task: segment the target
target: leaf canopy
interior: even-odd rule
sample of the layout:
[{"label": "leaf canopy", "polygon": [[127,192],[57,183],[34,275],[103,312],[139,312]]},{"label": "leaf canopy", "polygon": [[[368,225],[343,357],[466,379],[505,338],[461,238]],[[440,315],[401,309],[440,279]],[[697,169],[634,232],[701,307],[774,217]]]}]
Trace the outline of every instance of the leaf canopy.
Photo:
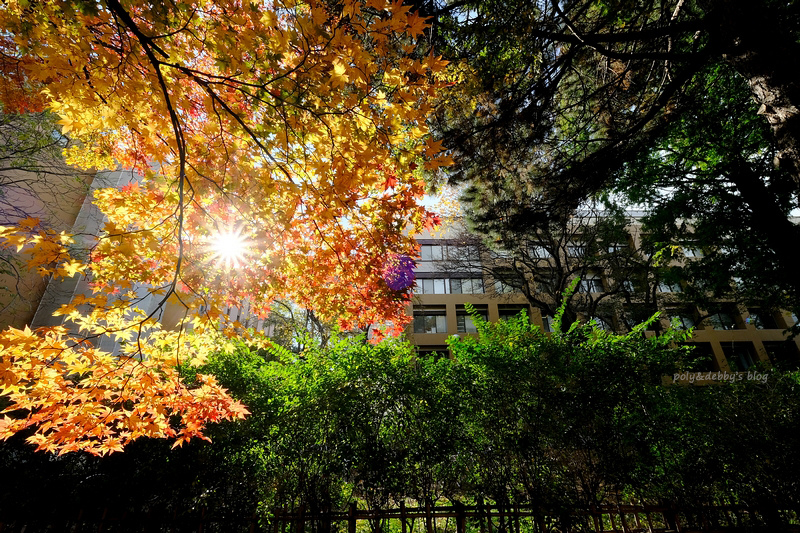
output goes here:
[{"label": "leaf canopy", "polygon": [[[244,410],[219,388],[188,390],[167,369],[180,360],[201,358],[213,343],[197,338],[221,330],[228,338],[243,328],[223,312],[246,301],[251,313],[265,317],[274,298],[288,298],[345,327],[389,322],[398,332],[408,320],[403,309],[409,295],[386,286],[383,269],[388,256],[417,254],[412,234],[436,220],[418,203],[425,191],[421,173],[451,163],[429,136],[426,121],[432,95],[444,84],[438,78],[446,62],[416,53],[413,40],[426,24],[399,1],[297,2],[293,0],[255,3],[232,0],[160,3],[109,0],[104,2],[26,2],[9,1],[0,12],[5,71],[19,72],[14,94],[3,101],[6,110],[22,110],[37,103],[59,115],[61,131],[78,141],[66,149],[67,162],[83,168],[129,168],[140,175],[126,187],[95,190],[94,204],[106,218],[101,234],[82,236],[89,257],[76,253],[70,236],[48,230],[37,222],[1,227],[0,244],[29,255],[29,266],[57,278],[87,275],[92,291],[59,309],[80,332],[76,337],[63,331],[4,334],[3,363],[9,367],[0,389],[13,402],[9,410],[27,409],[5,420],[5,434],[34,425],[38,432],[32,439],[43,449],[63,451],[79,448],[103,454],[138,436],[198,436],[204,420],[241,416]],[[144,388],[133,404],[152,402],[157,420],[143,432],[133,418],[124,393],[91,399],[96,431],[76,420],[65,422],[53,409],[76,404],[83,388],[106,390],[85,380],[94,373],[121,380],[115,386],[126,390],[147,379],[177,387],[170,394],[194,396],[203,406],[219,405],[219,411],[202,412]],[[192,329],[192,336],[161,332],[153,313],[135,311],[145,292],[158,299],[158,309],[170,301],[187,311],[180,327]],[[238,269],[213,260],[210,240],[235,233],[243,238],[245,260]],[[121,339],[123,360],[113,360],[82,341],[107,335]],[[58,394],[38,396],[40,403],[26,404],[36,387],[57,385]],[[173,430],[167,422],[170,412],[196,413]],[[59,355],[39,356],[50,335],[57,339]],[[87,357],[83,372],[59,365],[74,357]],[[19,337],[29,335],[33,352],[20,351]],[[137,374],[151,368],[165,373],[157,378]]]}]

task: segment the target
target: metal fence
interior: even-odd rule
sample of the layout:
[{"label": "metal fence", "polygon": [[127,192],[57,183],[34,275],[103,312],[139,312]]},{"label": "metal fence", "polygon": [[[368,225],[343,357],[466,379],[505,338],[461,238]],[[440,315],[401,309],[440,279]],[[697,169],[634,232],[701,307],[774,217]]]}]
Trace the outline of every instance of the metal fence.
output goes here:
[{"label": "metal fence", "polygon": [[244,516],[201,508],[181,512],[152,510],[136,512],[110,509],[78,510],[73,516],[8,518],[0,515],[0,533],[38,533],[42,532],[75,533],[169,533],[439,533],[662,533],[769,532],[781,531],[800,533],[796,513],[774,511],[767,514],[743,506],[725,505],[706,505],[683,511],[669,505],[602,505],[560,513],[549,512],[530,505],[465,504],[435,505],[431,504],[408,506],[402,502],[397,507],[377,509],[359,508],[354,502],[344,511],[307,512],[303,506],[296,509],[278,509],[264,517],[254,513]]}]

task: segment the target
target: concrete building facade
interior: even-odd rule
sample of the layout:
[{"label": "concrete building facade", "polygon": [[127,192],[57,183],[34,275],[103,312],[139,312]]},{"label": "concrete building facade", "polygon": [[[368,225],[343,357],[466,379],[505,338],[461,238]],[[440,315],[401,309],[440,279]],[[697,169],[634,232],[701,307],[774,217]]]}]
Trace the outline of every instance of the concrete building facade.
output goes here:
[{"label": "concrete building facade", "polygon": [[[474,334],[475,328],[464,306],[468,303],[491,322],[520,313],[524,309],[532,322],[546,331],[551,331],[552,317],[531,303],[520,291],[487,273],[481,262],[498,260],[498,254],[489,259],[485,249],[480,252],[464,250],[462,240],[454,238],[456,233],[452,231],[441,236],[423,235],[419,240],[421,257],[417,264],[413,300],[408,312],[414,317],[407,331],[408,337],[421,353],[447,353],[446,341],[449,336]],[[661,282],[652,287],[657,297],[647,308],[661,312],[661,317],[646,335],[656,335],[674,321],[681,328],[693,328],[691,343],[706,363],[702,370],[743,371],[757,364],[771,365],[779,361],[800,366],[800,339],[788,340],[787,330],[797,322],[797,317],[786,311],[771,311],[733,301],[721,302],[718,310],[712,313],[681,298],[682,284]],[[606,272],[593,272],[578,285],[578,291],[599,292],[620,281],[610,280]],[[620,303],[615,314],[602,318],[595,317],[601,327],[620,332],[627,331],[631,324],[622,317],[629,304]],[[629,227],[629,242],[621,244],[640,251],[642,242],[641,227],[633,218]],[[701,249],[686,248],[684,261],[691,261],[703,254]],[[465,255],[472,255],[473,269],[463,259]],[[579,319],[586,320],[590,318],[578,312]],[[455,262],[450,259],[455,254],[459,258]],[[635,294],[632,301],[637,305]]]}]

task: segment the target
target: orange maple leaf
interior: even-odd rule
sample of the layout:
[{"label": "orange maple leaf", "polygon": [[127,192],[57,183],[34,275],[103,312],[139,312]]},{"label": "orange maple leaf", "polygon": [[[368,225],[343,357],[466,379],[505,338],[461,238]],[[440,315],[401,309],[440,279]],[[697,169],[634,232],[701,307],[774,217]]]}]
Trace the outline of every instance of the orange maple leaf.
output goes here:
[{"label": "orange maple leaf", "polygon": [[427,22],[429,19],[429,17],[420,17],[418,11],[408,16],[407,23],[408,23],[408,27],[406,31],[408,34],[415,38],[419,36],[424,34],[424,30],[430,26]]}]

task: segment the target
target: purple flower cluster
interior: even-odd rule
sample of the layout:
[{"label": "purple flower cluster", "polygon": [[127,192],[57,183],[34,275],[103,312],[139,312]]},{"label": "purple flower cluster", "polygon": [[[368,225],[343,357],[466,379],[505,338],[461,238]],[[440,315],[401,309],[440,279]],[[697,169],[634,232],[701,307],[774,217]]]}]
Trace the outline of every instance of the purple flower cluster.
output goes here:
[{"label": "purple flower cluster", "polygon": [[391,254],[384,264],[383,277],[388,287],[396,291],[407,289],[413,284],[415,277],[414,271],[415,267],[415,261],[408,256],[402,255]]}]

